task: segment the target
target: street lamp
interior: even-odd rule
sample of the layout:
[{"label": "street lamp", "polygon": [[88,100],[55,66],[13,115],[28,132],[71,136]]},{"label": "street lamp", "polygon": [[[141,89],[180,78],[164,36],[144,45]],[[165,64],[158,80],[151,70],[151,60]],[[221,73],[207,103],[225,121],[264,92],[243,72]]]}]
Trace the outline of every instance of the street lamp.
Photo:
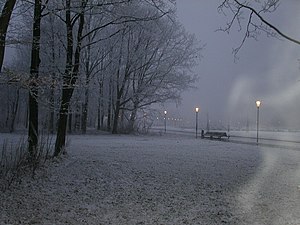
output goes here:
[{"label": "street lamp", "polygon": [[256,103],[257,111],[257,122],[256,120],[257,126],[257,136],[256,141],[258,144],[258,139],[259,125],[259,110],[261,103],[261,102],[262,101],[258,100],[254,103]]},{"label": "street lamp", "polygon": [[195,108],[196,116],[196,137],[197,139],[198,127],[198,117],[199,107],[197,107]]},{"label": "street lamp", "polygon": [[166,118],[167,120],[166,116],[167,112],[165,109],[164,114],[164,122],[165,134],[166,132]]}]

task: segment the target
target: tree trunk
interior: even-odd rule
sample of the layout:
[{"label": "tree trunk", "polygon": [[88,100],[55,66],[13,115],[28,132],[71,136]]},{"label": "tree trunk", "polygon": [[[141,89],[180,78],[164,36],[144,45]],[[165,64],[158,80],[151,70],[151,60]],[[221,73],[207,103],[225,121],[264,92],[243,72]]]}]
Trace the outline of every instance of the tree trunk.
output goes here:
[{"label": "tree trunk", "polygon": [[115,108],[113,123],[112,134],[117,134],[118,132],[118,123],[119,119],[118,121],[119,113],[120,111],[118,106],[116,106],[116,110]]},{"label": "tree trunk", "polygon": [[100,97],[98,100],[97,115],[97,130],[100,130],[101,126],[101,114],[100,105],[100,101],[99,103],[100,99],[99,101]]},{"label": "tree trunk", "polygon": [[14,6],[15,6],[16,0],[6,0],[6,2],[1,13],[0,18],[0,72],[1,74],[4,57],[5,49],[5,43],[7,31],[10,20]]},{"label": "tree trunk", "polygon": [[88,107],[89,97],[88,99],[89,92],[87,88],[85,91],[85,99],[82,109],[82,123],[81,121],[82,125],[81,123],[82,133],[85,134],[86,134],[87,128],[87,123]]},{"label": "tree trunk", "polygon": [[118,96],[116,101],[114,115],[113,123],[112,134],[117,134],[118,132],[118,125],[120,110],[120,99]]},{"label": "tree trunk", "polygon": [[131,114],[129,122],[128,130],[129,132],[133,132],[134,130],[134,126],[137,110],[138,109],[134,109]]},{"label": "tree trunk", "polygon": [[80,102],[77,102],[76,104],[75,119],[74,129],[75,131],[79,131],[81,127],[82,110],[82,106],[81,106]]},{"label": "tree trunk", "polygon": [[53,19],[53,15],[48,15],[50,16],[51,30],[51,52],[51,61],[52,67],[51,78],[52,84],[51,82],[50,93],[50,100],[49,98],[50,104],[50,110],[49,125],[48,129],[49,133],[54,134],[54,124],[55,110],[54,112],[55,106],[54,98],[55,80],[55,74],[54,70],[55,66],[55,37]]},{"label": "tree trunk", "polygon": [[104,97],[103,86],[103,81],[101,84],[101,90],[100,97],[101,95],[100,100],[100,127],[103,128],[104,124],[104,114],[105,116],[104,109],[104,99],[103,101]]},{"label": "tree trunk", "polygon": [[86,68],[87,70],[86,75],[85,92],[84,98],[84,102],[82,106],[82,114],[81,129],[83,134],[86,134],[87,126],[87,117],[88,113],[89,95],[89,81],[90,77],[89,64],[89,59],[88,62],[86,64]]},{"label": "tree trunk", "polygon": [[73,119],[72,121],[73,115],[70,109],[69,108],[68,119],[68,132],[71,133],[72,133],[72,125]]},{"label": "tree trunk", "polygon": [[11,133],[14,132],[15,128],[15,121],[19,106],[19,98],[20,94],[19,91],[20,93],[20,88],[17,88],[15,101],[13,105],[12,113],[11,114],[11,118],[10,131]]},{"label": "tree trunk", "polygon": [[73,91],[74,87],[71,86],[72,74],[71,75],[72,71],[73,64],[72,66],[73,50],[73,29],[71,21],[71,12],[70,8],[71,3],[70,0],[66,0],[66,17],[67,39],[67,50],[66,65],[65,72],[63,78],[63,86],[61,102],[59,113],[58,126],[57,130],[57,134],[55,146],[54,157],[58,156],[63,150],[65,146],[66,132],[67,123],[69,107],[69,102],[71,98]]},{"label": "tree trunk", "polygon": [[109,85],[109,95],[107,114],[107,130],[110,131],[111,129],[111,116],[112,100],[112,78],[110,78]]},{"label": "tree trunk", "polygon": [[55,116],[54,107],[54,90],[51,86],[50,96],[50,100],[49,98],[50,104],[50,113],[48,129],[49,133],[54,134],[54,114]]},{"label": "tree trunk", "polygon": [[65,147],[66,134],[67,120],[67,114],[69,109],[70,103],[71,98],[73,94],[75,86],[74,86],[78,78],[79,67],[80,63],[80,55],[81,49],[82,35],[84,24],[84,10],[86,3],[84,0],[82,0],[81,11],[79,14],[79,22],[77,36],[77,44],[74,56],[74,64],[72,63],[73,59],[73,43],[74,45],[73,36],[73,26],[71,18],[71,4],[70,0],[66,0],[66,15],[67,37],[67,48],[66,67],[63,79],[63,84],[62,97],[59,116],[57,136],[55,146],[54,157],[56,157],[62,152]]},{"label": "tree trunk", "polygon": [[68,117],[69,106],[69,102],[73,92],[73,89],[63,89],[61,105],[59,116],[58,125],[57,136],[55,146],[55,150],[54,155],[55,157],[59,155],[63,150],[65,146],[66,136],[67,121]]},{"label": "tree trunk", "polygon": [[[103,83],[104,83],[103,80],[104,79],[103,76],[99,79],[101,79],[99,82],[99,92],[98,103],[98,107],[97,118],[98,116],[97,125],[97,130],[101,130],[99,129],[103,128],[104,118],[104,104],[103,97],[104,99]],[[102,67],[101,68],[102,70]]]},{"label": "tree trunk", "polygon": [[38,94],[38,87],[37,80],[39,75],[40,55],[40,34],[41,12],[41,0],[35,0],[34,12],[33,35],[33,39],[31,56],[31,60],[30,77],[31,81],[29,95],[29,116],[28,139],[29,145],[28,150],[32,158],[35,154],[38,143],[38,100],[37,102]]},{"label": "tree trunk", "polygon": [[[81,127],[83,135],[84,134],[86,134],[87,128],[87,119],[88,113],[89,95],[89,87],[91,71],[90,67],[91,51],[91,45],[88,45],[87,50],[87,59],[85,63],[86,71],[85,91],[84,102],[82,110],[82,127]],[[92,40],[90,34],[88,37],[88,43],[91,43]],[[90,23],[88,23],[88,30],[90,30]],[[90,14],[89,22],[91,22],[91,16]]]},{"label": "tree trunk", "polygon": [[28,105],[29,101],[25,102],[27,103],[25,107],[26,107],[25,116],[25,121],[24,119],[25,123],[26,124],[24,124],[26,129],[28,129],[29,115],[29,109]]},{"label": "tree trunk", "polygon": [[11,105],[10,95],[9,86],[6,93],[7,94],[6,99],[7,106],[6,109],[6,116],[5,127],[8,128],[9,124],[10,111]]}]

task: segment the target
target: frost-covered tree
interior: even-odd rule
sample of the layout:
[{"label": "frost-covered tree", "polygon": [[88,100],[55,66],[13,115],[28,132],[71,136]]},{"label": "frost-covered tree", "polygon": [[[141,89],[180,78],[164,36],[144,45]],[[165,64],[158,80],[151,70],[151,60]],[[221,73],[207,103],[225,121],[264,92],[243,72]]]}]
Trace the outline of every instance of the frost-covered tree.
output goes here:
[{"label": "frost-covered tree", "polygon": [[39,115],[38,106],[38,83],[37,83],[39,76],[40,54],[40,49],[41,29],[42,7],[42,0],[34,0],[34,10],[32,36],[31,59],[30,71],[29,96],[29,104],[28,102],[29,107],[28,130],[28,143],[29,141],[28,149],[31,157],[35,157],[37,147],[38,143],[38,134],[39,128],[38,113]]},{"label": "frost-covered tree", "polygon": [[[118,31],[120,30],[111,28],[121,24],[132,23],[136,21],[144,21],[153,20],[163,16],[166,13],[157,10],[153,12],[149,10],[146,14],[139,14],[140,9],[149,4],[147,1],[122,1],[107,3],[108,2],[89,1],[87,0],[77,1],[65,0],[65,19],[63,19],[67,29],[66,38],[67,36],[66,47],[66,68],[63,77],[63,86],[60,110],[59,114],[58,127],[54,156],[58,156],[64,147],[65,143],[67,120],[67,116],[71,99],[80,73],[81,52],[83,48],[83,44],[86,39],[97,32],[101,32],[105,29],[111,29],[112,33],[107,38],[111,37],[120,32]],[[85,31],[84,28],[86,17],[91,9],[93,9],[95,15],[100,13],[106,16],[104,20],[100,21],[95,27],[91,27],[89,31]],[[93,42],[93,44],[99,43],[100,39]]]},{"label": "frost-covered tree", "polygon": [[119,35],[119,39],[118,44],[114,47],[115,60],[113,64],[115,69],[112,73],[115,74],[114,79],[115,88],[114,115],[112,132],[117,134],[119,121],[127,111],[130,116],[129,130],[132,130],[133,126],[138,110],[155,103],[161,103],[170,100],[178,100],[182,91],[190,87],[195,80],[195,78],[190,70],[195,63],[200,53],[200,49],[194,37],[187,34],[181,26],[173,20],[168,17],[149,22],[140,21],[137,25],[127,25]]},{"label": "frost-covered tree", "polygon": [[70,102],[78,76],[80,63],[81,46],[82,42],[83,34],[83,29],[85,22],[85,8],[87,5],[87,1],[83,0],[76,7],[75,13],[72,12],[73,5],[71,0],[65,0],[65,23],[67,32],[66,37],[67,38],[66,57],[65,71],[63,75],[63,87],[60,107],[59,114],[57,136],[55,145],[55,149],[54,156],[58,156],[61,152],[65,145],[66,132],[67,124],[67,116],[69,108]]},{"label": "frost-covered tree", "polygon": [[[46,128],[53,134],[56,129],[57,133],[55,148],[55,156],[61,153],[65,145],[67,126],[71,130],[79,126],[84,134],[89,126],[97,126],[98,130],[107,127],[109,131],[117,132],[121,122],[124,129],[129,123],[134,124],[137,114],[153,103],[166,101],[168,99],[178,99],[182,90],[190,86],[194,80],[194,76],[189,70],[193,65],[200,50],[195,46],[195,39],[186,33],[181,26],[177,23],[173,13],[174,1],[162,0],[154,1],[150,0],[136,0],[104,1],[82,0],[49,1],[37,0],[33,1],[23,1],[18,10],[23,13],[22,30],[15,37],[18,44],[18,49],[15,61],[19,65],[14,67],[19,74],[20,87],[23,92],[25,87],[30,91],[29,104],[12,105],[8,114],[18,108],[23,112],[30,108],[30,129],[29,140],[37,140],[38,130]],[[18,100],[19,92],[14,88],[16,94],[10,95],[10,99]],[[27,6],[38,6],[39,14],[34,13],[34,7]],[[15,120],[11,116],[4,119]],[[32,141],[33,149],[37,142]],[[6,92],[2,88],[1,95]]]}]

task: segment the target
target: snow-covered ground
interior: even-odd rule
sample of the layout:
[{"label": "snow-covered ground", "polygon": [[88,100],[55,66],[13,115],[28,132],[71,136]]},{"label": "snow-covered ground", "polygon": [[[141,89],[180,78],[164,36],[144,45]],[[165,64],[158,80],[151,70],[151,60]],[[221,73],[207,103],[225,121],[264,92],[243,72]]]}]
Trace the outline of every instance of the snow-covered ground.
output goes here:
[{"label": "snow-covered ground", "polygon": [[43,168],[39,170],[35,180],[27,179],[5,192],[0,194],[0,224],[104,224],[122,225],[149,224],[191,224],[282,225],[300,225],[300,151],[281,148],[271,148],[259,146],[198,139],[191,136],[174,134],[148,136],[101,135],[69,136],[70,142],[67,156],[48,164]]}]

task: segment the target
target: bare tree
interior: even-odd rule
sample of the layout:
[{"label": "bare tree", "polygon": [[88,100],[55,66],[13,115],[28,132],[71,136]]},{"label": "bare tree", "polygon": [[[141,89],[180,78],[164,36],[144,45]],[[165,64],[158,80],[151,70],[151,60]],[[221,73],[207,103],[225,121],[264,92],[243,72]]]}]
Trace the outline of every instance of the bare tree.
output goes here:
[{"label": "bare tree", "polygon": [[[66,0],[65,22],[67,30],[67,38],[66,65],[65,72],[63,78],[63,86],[61,104],[59,114],[57,137],[56,139],[54,156],[58,156],[62,151],[65,146],[66,133],[67,121],[67,117],[69,109],[70,101],[73,94],[79,71],[80,61],[81,47],[83,34],[83,30],[85,22],[85,9],[87,2],[86,0],[82,0],[80,6],[79,12],[72,18],[71,7],[71,0]],[[77,42],[74,42],[73,31],[75,28],[76,21],[78,21],[77,38]],[[75,52],[72,50],[75,46]]]},{"label": "bare tree", "polygon": [[277,37],[281,37],[290,41],[298,45],[300,44],[300,40],[298,40],[282,32],[279,28],[272,24],[272,22],[265,19],[264,14],[273,13],[279,6],[280,0],[253,1],[245,0],[223,0],[222,4],[218,7],[219,11],[225,14],[229,12],[231,16],[231,20],[227,24],[225,28],[221,28],[220,30],[225,31],[229,33],[236,23],[240,31],[244,30],[244,34],[240,45],[233,50],[235,57],[239,51],[242,47],[247,39],[248,38],[252,38],[256,39],[258,35],[262,32],[266,33],[268,36]]},{"label": "bare tree", "polygon": [[115,45],[115,49],[119,49],[115,53],[118,58],[114,66],[116,69],[114,79],[116,94],[114,108],[113,133],[118,133],[118,128],[119,120],[124,118],[124,112],[129,110],[130,114],[129,130],[132,130],[138,110],[155,103],[161,103],[169,100],[178,100],[182,91],[190,87],[196,78],[190,70],[195,64],[200,53],[201,48],[197,45],[194,37],[187,34],[179,24],[169,18],[161,18],[160,20],[145,23],[141,21],[138,25],[127,25],[121,34],[119,45]]},{"label": "bare tree", "polygon": [[38,95],[38,83],[37,85],[39,75],[40,55],[40,48],[41,28],[42,6],[42,0],[35,0],[34,7],[34,14],[33,29],[31,57],[30,76],[31,81],[29,85],[29,103],[28,136],[28,140],[29,144],[28,149],[31,157],[35,155],[38,143],[38,99],[37,101]]}]

